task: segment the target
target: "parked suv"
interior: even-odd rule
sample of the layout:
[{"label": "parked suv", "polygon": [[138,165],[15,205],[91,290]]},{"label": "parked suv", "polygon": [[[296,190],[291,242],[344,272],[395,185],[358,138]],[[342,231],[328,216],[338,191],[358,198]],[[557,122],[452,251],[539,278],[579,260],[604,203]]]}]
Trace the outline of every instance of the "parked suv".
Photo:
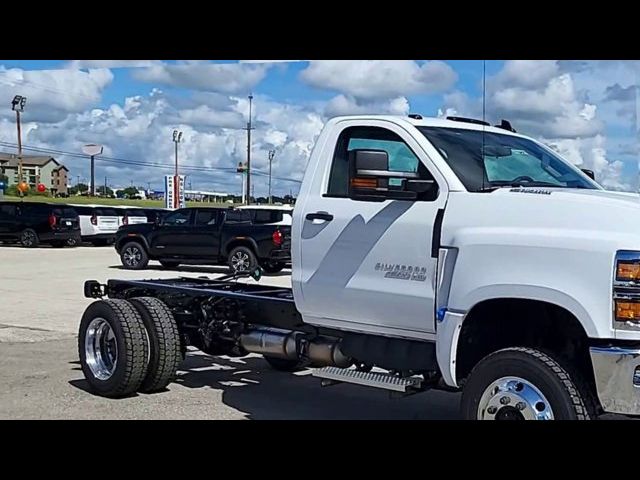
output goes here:
[{"label": "parked suv", "polygon": [[268,273],[278,273],[290,260],[290,226],[252,223],[250,212],[244,210],[206,207],[180,209],[170,213],[162,220],[155,223],[123,226],[117,232],[115,246],[124,267],[128,269],[143,269],[150,260],[158,260],[165,268],[173,268],[182,263],[193,264],[227,264],[233,272],[252,271],[258,264]]},{"label": "parked suv", "polygon": [[24,247],[36,247],[41,243],[46,243],[58,247],[77,244],[80,239],[79,219],[76,211],[71,207],[64,205],[58,205],[35,202],[0,202],[0,239],[16,240]]},{"label": "parked suv", "polygon": [[133,207],[116,207],[116,210],[119,216],[119,226],[126,225],[131,225],[135,224],[146,223],[149,221],[145,210],[141,208]]},{"label": "parked suv", "polygon": [[112,243],[120,222],[118,213],[114,207],[105,207],[94,205],[74,205],[73,208],[77,211],[79,216],[82,241],[86,241],[91,243],[95,246],[100,246]]}]

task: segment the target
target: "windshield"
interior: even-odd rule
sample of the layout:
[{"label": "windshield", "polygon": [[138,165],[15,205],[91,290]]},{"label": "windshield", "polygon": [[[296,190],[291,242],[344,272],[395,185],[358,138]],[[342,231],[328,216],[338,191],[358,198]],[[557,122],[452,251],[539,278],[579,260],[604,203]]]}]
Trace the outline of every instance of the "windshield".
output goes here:
[{"label": "windshield", "polygon": [[594,189],[598,187],[564,160],[531,140],[514,136],[474,130],[436,127],[417,127],[440,153],[467,189],[472,192],[489,191],[499,187],[510,186],[552,187]]}]

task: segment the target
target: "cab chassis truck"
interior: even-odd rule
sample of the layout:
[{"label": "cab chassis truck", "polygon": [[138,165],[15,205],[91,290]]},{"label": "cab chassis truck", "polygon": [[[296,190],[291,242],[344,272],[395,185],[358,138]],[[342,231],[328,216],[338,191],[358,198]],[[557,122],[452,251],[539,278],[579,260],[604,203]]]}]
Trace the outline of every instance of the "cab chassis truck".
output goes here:
[{"label": "cab chassis truck", "polygon": [[[415,115],[403,117],[365,115],[333,118],[325,125],[310,157],[295,210],[292,231],[292,288],[281,288],[231,277],[124,281],[85,281],[85,296],[98,299],[86,309],[79,327],[79,354],[84,375],[95,394],[111,397],[163,390],[173,380],[189,345],[212,355],[242,356],[257,352],[276,370],[291,371],[309,367],[324,385],[345,382],[409,395],[431,389],[462,390],[462,418],[490,420],[592,419],[605,412],[640,416],[640,202],[636,194],[604,191],[593,178],[593,172],[580,170],[547,146],[518,133],[504,120],[498,126],[467,118],[430,119]],[[250,274],[259,281],[260,268]]]}]

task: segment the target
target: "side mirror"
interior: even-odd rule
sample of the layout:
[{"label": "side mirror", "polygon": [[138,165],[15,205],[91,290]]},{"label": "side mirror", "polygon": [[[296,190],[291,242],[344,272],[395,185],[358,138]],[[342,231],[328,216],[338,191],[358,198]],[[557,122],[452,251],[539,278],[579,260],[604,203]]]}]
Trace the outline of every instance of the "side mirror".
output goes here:
[{"label": "side mirror", "polygon": [[349,154],[349,165],[350,175],[349,190],[350,198],[357,200],[372,201],[383,201],[388,199],[407,200],[414,200],[418,198],[418,194],[431,190],[436,182],[421,179],[418,173],[411,172],[389,171],[389,161],[387,152],[382,150],[351,150]]},{"label": "side mirror", "polygon": [[585,169],[581,169],[583,173],[584,173],[590,178],[595,181],[595,174],[593,170]]}]

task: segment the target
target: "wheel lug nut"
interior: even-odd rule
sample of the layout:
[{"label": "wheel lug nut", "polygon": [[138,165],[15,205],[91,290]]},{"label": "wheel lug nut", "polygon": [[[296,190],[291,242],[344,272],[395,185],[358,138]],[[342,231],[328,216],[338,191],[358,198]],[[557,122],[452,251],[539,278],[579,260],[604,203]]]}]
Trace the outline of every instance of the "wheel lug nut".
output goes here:
[{"label": "wheel lug nut", "polygon": [[503,405],[508,405],[511,401],[509,397],[505,396],[504,396],[500,398],[500,403]]},{"label": "wheel lug nut", "polygon": [[523,402],[519,402],[516,404],[516,408],[521,411],[525,409],[526,408],[526,404]]},{"label": "wheel lug nut", "polygon": [[497,408],[494,406],[490,406],[489,408],[488,406],[487,413],[493,415],[497,412]]}]

